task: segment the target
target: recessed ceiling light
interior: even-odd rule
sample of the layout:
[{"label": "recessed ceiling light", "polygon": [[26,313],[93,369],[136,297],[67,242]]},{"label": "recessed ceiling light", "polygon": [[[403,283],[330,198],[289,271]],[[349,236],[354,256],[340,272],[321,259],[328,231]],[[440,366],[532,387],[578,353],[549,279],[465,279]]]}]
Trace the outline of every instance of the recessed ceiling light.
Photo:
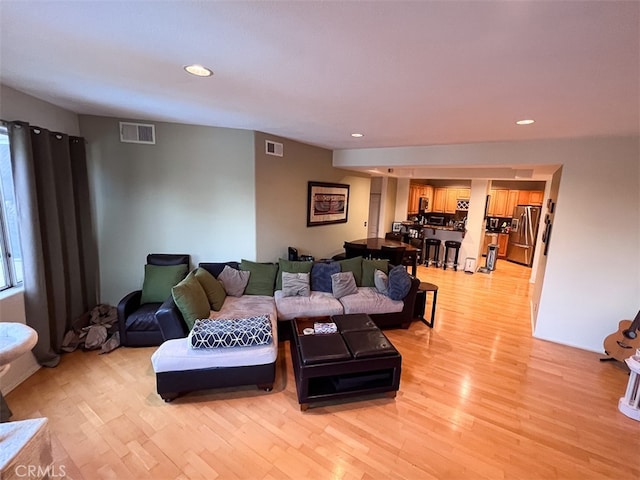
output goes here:
[{"label": "recessed ceiling light", "polygon": [[203,77],[208,77],[213,75],[213,72],[209,69],[201,65],[197,64],[192,64],[194,65],[188,65],[183,68],[189,73],[196,76]]},{"label": "recessed ceiling light", "polygon": [[364,134],[360,133],[352,133],[351,136],[355,138],[360,138],[364,136]]},{"label": "recessed ceiling light", "polygon": [[536,121],[532,119],[524,119],[522,120],[516,121],[516,124],[521,125],[529,125],[534,123]]}]

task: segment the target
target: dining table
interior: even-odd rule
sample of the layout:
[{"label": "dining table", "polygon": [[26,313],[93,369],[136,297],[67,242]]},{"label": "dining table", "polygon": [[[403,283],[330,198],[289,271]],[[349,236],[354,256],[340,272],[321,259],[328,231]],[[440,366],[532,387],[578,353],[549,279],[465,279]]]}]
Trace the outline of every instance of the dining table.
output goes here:
[{"label": "dining table", "polygon": [[400,241],[383,238],[369,237],[371,238],[366,238],[348,241],[349,244],[365,245],[363,255],[374,257],[379,256],[383,245],[387,247],[404,247],[405,249],[403,258],[406,265],[410,265],[412,268],[411,275],[415,277],[417,273],[417,264],[419,248],[407,243]]}]

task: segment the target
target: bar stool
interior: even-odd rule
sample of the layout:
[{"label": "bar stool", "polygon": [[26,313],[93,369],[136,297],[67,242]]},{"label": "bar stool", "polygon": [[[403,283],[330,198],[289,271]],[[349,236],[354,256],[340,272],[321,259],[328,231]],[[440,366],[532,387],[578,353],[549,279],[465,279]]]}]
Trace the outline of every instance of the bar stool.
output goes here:
[{"label": "bar stool", "polygon": [[449,257],[449,250],[452,249],[455,251],[454,262],[453,267],[455,272],[457,269],[459,250],[462,243],[458,241],[449,240],[445,242],[445,251],[443,261],[443,269],[446,270],[448,257]]},{"label": "bar stool", "polygon": [[430,250],[432,246],[435,248],[435,251],[433,259],[433,264],[434,262],[437,268],[438,264],[441,242],[441,240],[436,238],[428,238],[424,241],[425,247],[424,264],[428,267],[431,263]]}]

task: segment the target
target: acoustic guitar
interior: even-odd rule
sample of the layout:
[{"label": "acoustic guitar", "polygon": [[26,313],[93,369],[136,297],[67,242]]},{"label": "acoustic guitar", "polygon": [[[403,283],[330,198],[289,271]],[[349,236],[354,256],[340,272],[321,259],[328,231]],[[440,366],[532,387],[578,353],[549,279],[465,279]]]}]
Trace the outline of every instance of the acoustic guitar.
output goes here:
[{"label": "acoustic guitar", "polygon": [[620,321],[618,331],[608,336],[604,340],[604,350],[607,355],[619,361],[623,361],[636,353],[636,349],[640,348],[640,336],[638,329],[640,326],[640,310],[634,320],[624,320]]}]

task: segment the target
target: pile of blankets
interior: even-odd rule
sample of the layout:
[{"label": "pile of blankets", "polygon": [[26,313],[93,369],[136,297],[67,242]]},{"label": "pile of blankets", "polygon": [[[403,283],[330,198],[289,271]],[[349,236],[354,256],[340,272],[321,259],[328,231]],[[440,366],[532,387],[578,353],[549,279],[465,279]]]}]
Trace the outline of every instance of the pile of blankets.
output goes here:
[{"label": "pile of blankets", "polygon": [[61,349],[66,352],[72,352],[79,348],[87,350],[95,350],[100,349],[100,353],[107,353],[120,346],[117,311],[116,307],[105,304],[99,304],[90,311],[79,317],[73,324],[71,329],[65,334]]}]

